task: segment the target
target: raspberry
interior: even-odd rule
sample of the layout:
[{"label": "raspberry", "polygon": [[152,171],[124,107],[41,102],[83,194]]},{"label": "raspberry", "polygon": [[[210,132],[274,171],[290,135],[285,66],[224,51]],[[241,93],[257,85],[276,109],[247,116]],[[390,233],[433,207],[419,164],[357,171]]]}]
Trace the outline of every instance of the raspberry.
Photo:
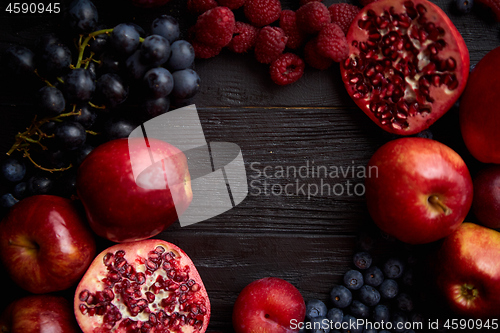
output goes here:
[{"label": "raspberry", "polygon": [[291,10],[282,10],[280,17],[279,26],[283,29],[288,38],[287,44],[286,46],[291,49],[296,49],[300,47],[303,43],[306,37],[305,33],[298,28],[296,22],[296,13]]},{"label": "raspberry", "polygon": [[195,15],[199,15],[209,10],[218,6],[218,4],[216,0],[187,0],[187,10],[191,13]]},{"label": "raspberry", "polygon": [[298,56],[294,54],[290,53],[285,53],[271,63],[270,70],[271,79],[278,85],[287,85],[297,81],[297,80],[301,78],[304,72],[305,64],[303,60]]},{"label": "raspberry", "polygon": [[323,26],[331,22],[330,14],[327,7],[321,2],[313,1],[314,2],[309,2],[299,8],[296,12],[296,18],[298,27],[305,32],[311,34],[315,33],[320,31]]},{"label": "raspberry", "polygon": [[270,24],[278,20],[280,16],[281,10],[281,4],[280,0],[246,0],[244,7],[244,16],[248,19],[250,23],[258,27],[262,27]]},{"label": "raspberry", "polygon": [[277,27],[267,26],[260,30],[257,36],[255,47],[255,56],[258,61],[262,63],[269,64],[278,58],[283,52],[286,46],[287,38],[282,28]]},{"label": "raspberry", "polygon": [[340,26],[340,27],[346,36],[352,22],[360,10],[360,8],[354,5],[346,3],[337,3],[329,6],[328,9],[330,13],[331,18],[331,22],[335,23]]},{"label": "raspberry", "polygon": [[328,68],[332,65],[333,61],[332,59],[323,56],[318,53],[316,46],[317,39],[313,38],[306,43],[304,49],[304,59],[307,64],[312,67],[320,70],[324,70]]},{"label": "raspberry", "polygon": [[222,47],[228,44],[231,40],[235,24],[235,20],[233,12],[228,7],[219,6],[207,11],[198,17],[195,27],[196,40],[204,44],[215,47]]},{"label": "raspberry", "polygon": [[227,46],[228,49],[236,53],[244,53],[248,51],[254,47],[259,29],[247,23],[237,21],[235,24],[235,28],[233,33],[233,37],[231,41]]},{"label": "raspberry", "polygon": [[223,47],[213,46],[207,45],[195,40],[194,41],[190,41],[193,47],[195,53],[195,57],[201,59],[206,59],[211,58],[216,56],[221,52],[222,48]]},{"label": "raspberry", "polygon": [[224,6],[229,8],[232,10],[238,9],[239,8],[243,6],[245,2],[245,0],[217,0],[217,1],[220,6]]},{"label": "raspberry", "polygon": [[348,57],[349,47],[345,36],[342,30],[336,23],[331,23],[327,25],[318,33],[316,47],[319,54],[323,56],[331,59],[337,62],[344,60]]}]

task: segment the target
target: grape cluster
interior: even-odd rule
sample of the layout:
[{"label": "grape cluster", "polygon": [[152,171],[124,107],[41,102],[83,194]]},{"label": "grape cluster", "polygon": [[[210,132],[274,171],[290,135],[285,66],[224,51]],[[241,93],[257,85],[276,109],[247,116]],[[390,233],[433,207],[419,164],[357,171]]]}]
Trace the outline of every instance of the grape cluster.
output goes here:
[{"label": "grape cluster", "polygon": [[[427,319],[424,311],[419,311],[420,299],[420,290],[417,286],[415,270],[419,270],[419,258],[410,252],[406,253],[402,251],[397,255],[385,257],[381,260],[376,260],[372,253],[371,247],[364,238],[352,258],[352,266],[344,273],[342,282],[333,286],[331,290],[329,300],[310,299],[306,301],[306,318],[302,332],[321,333],[336,333],[341,332],[360,333],[364,332],[369,333],[377,332],[382,333],[394,332],[411,333],[426,328]],[[373,242],[373,237],[368,239]]]},{"label": "grape cluster", "polygon": [[179,22],[174,17],[167,15],[158,16],[146,30],[134,23],[122,23],[107,29],[99,19],[99,14],[95,5],[89,0],[73,0],[65,9],[65,23],[74,38],[71,42],[54,33],[41,35],[32,48],[21,45],[15,45],[7,49],[2,59],[7,71],[21,80],[32,80],[37,82],[34,94],[34,119],[26,131],[18,134],[12,147],[8,152],[9,157],[2,162],[0,173],[6,181],[8,191],[1,197],[0,206],[8,208],[27,195],[48,194],[71,195],[74,189],[76,169],[86,156],[98,145],[110,140],[127,137],[140,123],[169,111],[173,106],[182,106],[190,103],[190,99],[198,93],[200,86],[200,78],[194,69],[195,54],[192,44],[180,38]]}]

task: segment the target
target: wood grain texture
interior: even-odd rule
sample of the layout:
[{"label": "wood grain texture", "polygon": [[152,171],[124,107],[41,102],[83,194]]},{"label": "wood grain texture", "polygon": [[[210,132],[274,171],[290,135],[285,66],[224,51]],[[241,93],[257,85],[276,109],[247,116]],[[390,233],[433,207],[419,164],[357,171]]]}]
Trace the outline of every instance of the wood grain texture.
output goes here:
[{"label": "wood grain texture", "polygon": [[[288,280],[298,287],[306,299],[317,298],[328,302],[328,293],[334,283],[341,283],[342,275],[351,266],[351,256],[356,247],[356,237],[360,231],[373,227],[362,196],[332,195],[276,194],[268,189],[279,189],[298,180],[303,184],[318,184],[318,178],[289,174],[283,177],[276,174],[282,167],[322,166],[344,168],[365,166],[378,147],[396,137],[385,132],[370,121],[348,96],[340,78],[338,64],[323,72],[307,67],[303,77],[293,85],[280,87],[270,82],[268,66],[257,63],[252,54],[236,55],[225,50],[215,58],[196,61],[195,68],[201,78],[201,92],[191,101],[196,104],[207,141],[231,141],[240,147],[243,155],[250,194],[234,209],[203,222],[182,229],[177,223],[158,236],[178,245],[189,254],[201,273],[209,293],[212,305],[212,317],[210,328],[232,333],[231,316],[232,306],[240,290],[251,281],[266,276],[278,276]],[[0,152],[6,152],[12,144],[14,135],[26,127],[34,114],[34,93],[29,87],[11,85],[13,78],[7,77],[5,69],[0,69]],[[454,9],[452,0],[437,0],[437,4],[448,13],[464,38],[469,49],[472,65],[490,50],[500,45],[500,25],[492,20],[486,11],[476,8],[470,15],[458,15]],[[64,34],[62,18],[47,15],[17,16],[5,14],[2,4],[0,18],[0,53],[14,43],[33,47],[40,34],[56,31]],[[95,0],[103,22],[109,27],[127,21],[139,24],[147,31],[151,21],[159,15],[160,11],[132,8],[125,0]],[[467,162],[473,174],[483,166],[472,158],[465,147],[460,135],[457,109],[453,108],[425,133],[455,149]],[[196,18],[186,12],[184,0],[174,0],[160,12],[178,17],[184,37]],[[338,178],[322,177],[331,187],[349,181],[360,185],[364,179],[347,174]],[[402,250],[388,239],[380,243],[375,250],[381,256]],[[298,9],[298,0],[282,0],[283,8]],[[2,307],[23,292],[12,287],[16,294],[2,300]],[[127,112],[133,112],[139,108],[134,103]],[[100,249],[110,244],[102,241]],[[327,5],[339,1],[326,0]]]}]

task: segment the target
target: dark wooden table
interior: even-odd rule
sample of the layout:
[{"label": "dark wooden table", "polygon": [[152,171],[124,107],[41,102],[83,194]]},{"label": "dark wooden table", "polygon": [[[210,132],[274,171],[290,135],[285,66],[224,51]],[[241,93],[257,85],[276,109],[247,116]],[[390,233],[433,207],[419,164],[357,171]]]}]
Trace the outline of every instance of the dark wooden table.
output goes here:
[{"label": "dark wooden table", "polygon": [[[197,61],[195,68],[202,80],[201,90],[194,99],[208,140],[234,142],[241,148],[246,168],[250,192],[247,198],[235,208],[209,220],[184,228],[176,224],[160,235],[164,239],[175,243],[188,253],[198,268],[208,290],[212,306],[211,328],[231,332],[231,314],[233,304],[240,290],[253,280],[268,276],[282,277],[295,285],[306,299],[317,298],[327,302],[330,289],[336,283],[340,283],[343,273],[351,267],[351,257],[356,248],[356,237],[363,231],[373,227],[362,196],[344,194],[340,195],[278,195],[276,189],[296,180],[295,176],[279,177],[274,174],[280,167],[314,165],[332,167],[363,167],[378,147],[395,137],[382,131],[357,108],[347,94],[340,78],[338,63],[324,72],[307,67],[303,77],[293,85],[281,87],[274,84],[270,79],[267,66],[258,63],[251,54],[237,56],[225,50],[218,57]],[[466,16],[455,13],[453,0],[437,0],[437,4],[448,13],[464,38],[470,52],[471,64],[475,64],[488,52],[500,44],[500,25],[492,20],[485,11],[476,10]],[[6,152],[12,144],[14,135],[28,125],[31,118],[32,96],[18,89],[14,92],[9,83],[10,78],[2,74],[0,94],[0,152]],[[55,15],[15,15],[5,13],[2,5],[0,16],[0,52],[13,44],[33,46],[36,38],[44,32],[57,31],[61,26],[60,18]],[[97,1],[102,19],[110,28],[117,23],[131,21],[146,26],[161,13],[153,10],[130,8],[125,0]],[[470,166],[472,174],[482,166],[469,156],[460,137],[457,108],[453,108],[430,128],[431,136],[458,151]],[[179,18],[184,33],[195,19],[186,12],[184,0],[172,0],[161,12]],[[362,184],[363,179],[349,176],[325,179],[331,185]],[[374,251],[382,256],[400,249],[396,242],[384,241]],[[299,0],[284,0],[283,8],[297,9]],[[275,192],[264,192],[264,180],[275,187]],[[9,284],[5,289],[16,288]],[[336,1],[326,0],[327,5]],[[269,174],[263,174],[265,167]]]}]

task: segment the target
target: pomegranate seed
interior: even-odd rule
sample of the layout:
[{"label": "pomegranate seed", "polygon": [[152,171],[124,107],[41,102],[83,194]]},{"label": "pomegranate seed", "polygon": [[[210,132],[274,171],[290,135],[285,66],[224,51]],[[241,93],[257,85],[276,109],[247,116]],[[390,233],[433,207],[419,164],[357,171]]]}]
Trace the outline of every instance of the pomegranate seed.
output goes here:
[{"label": "pomegranate seed", "polygon": [[375,23],[378,29],[386,29],[389,24],[389,22],[385,19],[379,16],[375,19]]},{"label": "pomegranate seed", "polygon": [[389,111],[382,113],[380,117],[382,118],[380,119],[388,119],[392,118],[392,113]]},{"label": "pomegranate seed", "polygon": [[456,69],[456,60],[453,58],[451,57],[447,59],[447,69],[448,71],[452,71]]},{"label": "pomegranate seed", "polygon": [[88,307],[86,305],[82,304],[80,304],[79,307],[80,312],[85,315],[86,314],[88,313]]},{"label": "pomegranate seed", "polygon": [[153,261],[158,261],[156,260],[161,259],[161,254],[160,254],[153,250],[154,251],[150,251],[148,255],[148,260]]},{"label": "pomegranate seed", "polygon": [[109,267],[112,263],[114,258],[114,255],[111,253],[107,253],[103,258],[103,262],[105,266]]},{"label": "pomegranate seed", "polygon": [[458,81],[454,75],[452,75],[451,78],[451,82],[447,84],[448,88],[448,89],[453,90],[457,88],[458,86]]},{"label": "pomegranate seed", "polygon": [[430,82],[425,78],[427,77],[421,77],[418,82],[418,83],[420,87],[429,88],[430,86]]},{"label": "pomegranate seed", "polygon": [[108,302],[114,299],[115,296],[112,290],[110,289],[104,289],[103,292],[103,296],[106,302],[107,300]]},{"label": "pomegranate seed", "polygon": [[410,8],[414,8],[414,3],[411,1],[406,1],[405,0],[404,5],[407,10]]},{"label": "pomegranate seed", "polygon": [[366,20],[359,20],[358,23],[359,28],[363,29],[364,30],[368,30],[368,29],[371,25],[372,23],[370,21]]},{"label": "pomegranate seed", "polygon": [[145,295],[147,299],[147,300],[149,303],[153,303],[155,299],[155,295],[151,292],[149,292],[149,291],[145,293]]},{"label": "pomegranate seed", "polygon": [[395,129],[398,129],[399,130],[403,128],[404,127],[400,124],[396,122],[394,122],[390,125]]},{"label": "pomegranate seed", "polygon": [[419,29],[419,40],[422,44],[423,43],[427,40],[428,34],[425,30],[421,29],[420,31]]},{"label": "pomegranate seed", "polygon": [[117,270],[124,269],[124,266],[127,265],[127,264],[126,260],[122,257],[118,257],[115,261],[115,267]]},{"label": "pomegranate seed", "polygon": [[79,297],[80,301],[84,302],[87,301],[88,298],[90,294],[91,293],[87,290],[83,290],[79,295]]},{"label": "pomegranate seed", "polygon": [[352,84],[354,84],[360,81],[360,79],[358,75],[357,75],[353,77],[348,81]]},{"label": "pomegranate seed", "polygon": [[137,273],[134,280],[140,285],[144,284],[146,280],[146,277],[144,273],[140,272],[138,273]]},{"label": "pomegranate seed", "polygon": [[406,29],[410,27],[411,23],[411,18],[407,16],[404,16],[400,22],[399,25],[400,28]]}]

